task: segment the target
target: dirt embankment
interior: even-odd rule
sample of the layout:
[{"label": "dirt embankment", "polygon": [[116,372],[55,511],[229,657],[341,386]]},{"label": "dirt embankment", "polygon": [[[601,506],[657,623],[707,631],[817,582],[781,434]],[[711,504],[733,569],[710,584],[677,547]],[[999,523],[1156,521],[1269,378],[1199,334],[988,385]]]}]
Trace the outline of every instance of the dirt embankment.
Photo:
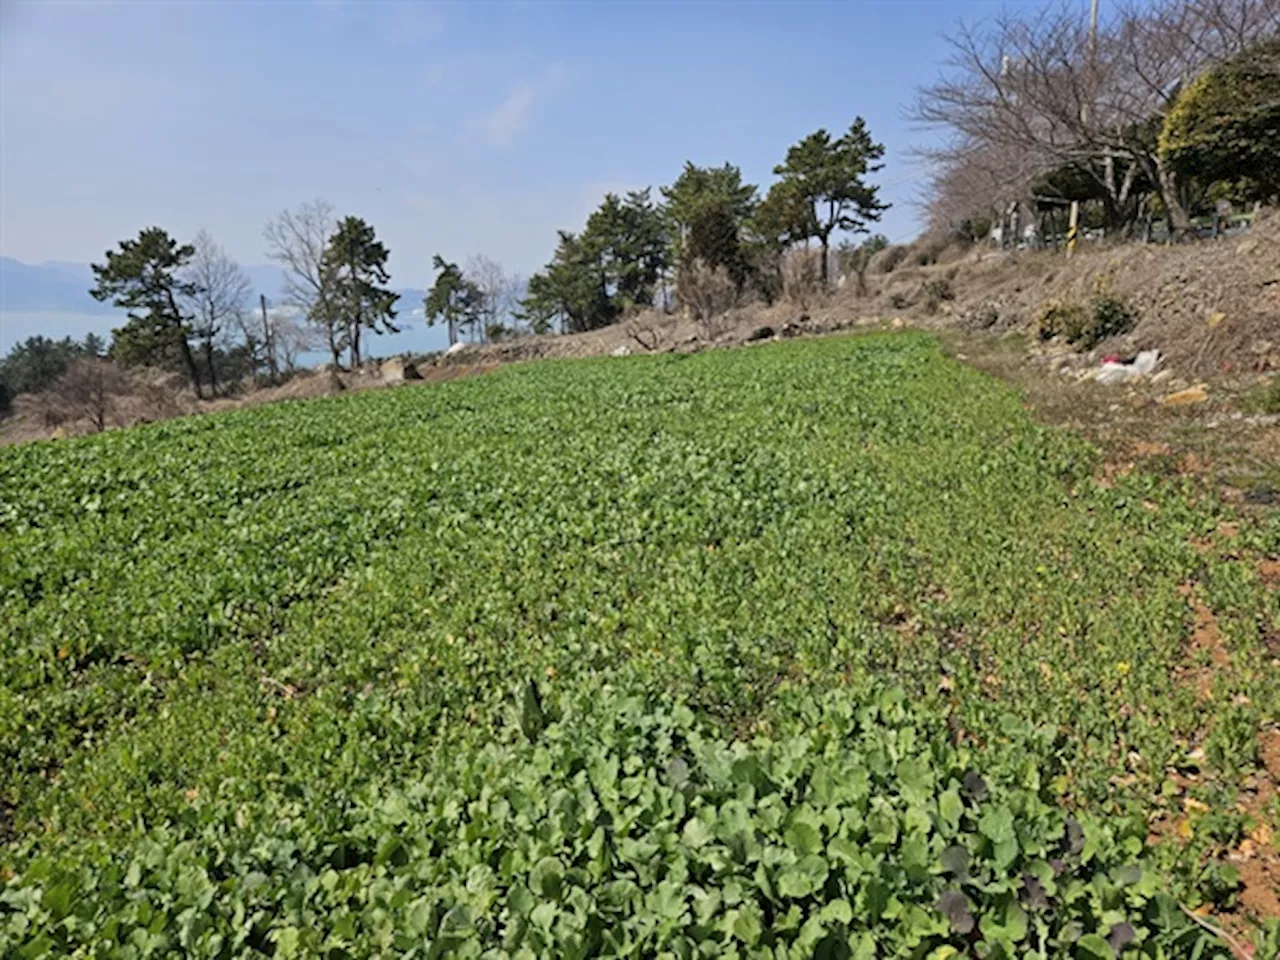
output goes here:
[{"label": "dirt embankment", "polygon": [[1082,364],[1112,353],[1127,355],[1146,349],[1160,349],[1167,367],[1186,379],[1228,373],[1280,372],[1280,213],[1271,213],[1245,235],[1173,246],[1135,243],[1112,246],[1082,246],[1071,259],[1062,251],[996,251],[988,247],[936,249],[922,243],[901,251],[902,260],[888,273],[870,269],[860,296],[856,277],[849,277],[830,296],[807,303],[751,304],[729,312],[709,331],[688,319],[649,311],[606,329],[568,336],[530,338],[499,344],[467,346],[455,354],[426,360],[439,365],[509,362],[538,358],[697,350],[767,337],[810,334],[881,322],[992,333],[1034,332],[1039,315],[1049,303],[1088,305],[1095,292],[1102,288],[1128,306],[1137,322],[1129,333],[1102,342],[1078,361]]},{"label": "dirt embankment", "polygon": [[[1280,370],[1280,212],[1273,212],[1243,236],[1171,246],[1140,244],[1083,247],[1070,259],[1061,251],[996,251],[988,247],[942,248],[924,242],[878,255],[861,284],[851,275],[830,295],[742,306],[708,324],[660,311],[642,311],[611,327],[575,335],[528,337],[501,343],[463,346],[454,352],[414,358],[414,366],[427,383],[483,371],[502,364],[536,359],[695,351],[866,326],[916,326],[974,336],[974,340],[1030,334],[1015,350],[1019,362],[1037,364],[1036,378],[1046,366],[1069,379],[1110,353],[1128,356],[1150,348],[1162,352],[1163,390],[1227,376],[1239,392]],[[394,362],[354,372],[304,371],[282,386],[246,390],[211,401],[197,401],[173,378],[155,378],[122,403],[115,426],[215,410],[405,383]],[[1137,321],[1131,330],[1082,353],[1059,343],[1041,344],[1034,335],[1038,317],[1049,303],[1086,305],[1099,288],[1125,302]],[[87,423],[50,424],[41,414],[38,398],[19,398],[18,415],[0,423],[0,444],[87,432]],[[1005,372],[1012,370],[1006,348],[1000,365]]]},{"label": "dirt embankment", "polygon": [[1280,371],[1280,213],[1261,218],[1254,230],[1241,236],[1170,246],[1129,244],[1113,247],[1084,247],[1071,259],[1056,251],[973,252],[954,262],[888,274],[880,298],[909,297],[914,312],[928,313],[923,287],[932,279],[950,282],[955,300],[942,303],[934,315],[936,322],[973,329],[1032,330],[1045,305],[1052,302],[1087,305],[1096,289],[1104,289],[1128,305],[1137,319],[1132,332],[1098,346],[1094,354],[1159,349],[1172,367],[1189,377],[1228,372]]}]

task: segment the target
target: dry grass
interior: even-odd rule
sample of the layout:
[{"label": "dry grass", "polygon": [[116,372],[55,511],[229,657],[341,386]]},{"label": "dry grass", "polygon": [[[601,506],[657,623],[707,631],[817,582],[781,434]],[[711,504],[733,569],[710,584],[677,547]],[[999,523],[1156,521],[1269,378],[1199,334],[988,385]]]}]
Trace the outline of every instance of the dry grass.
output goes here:
[{"label": "dry grass", "polygon": [[[327,370],[305,370],[297,373],[282,384],[257,388],[248,387],[211,399],[197,400],[178,376],[153,371],[133,374],[129,379],[128,390],[113,397],[107,428],[129,427],[156,421],[285,401],[312,398],[393,386],[371,371],[337,373]],[[22,395],[17,398],[14,415],[0,422],[0,445],[81,435],[98,431],[90,416],[76,414],[64,398]],[[497,360],[472,358],[467,361],[445,365],[424,365],[419,369],[423,379],[412,383],[434,383],[485,373],[497,368]]]},{"label": "dry grass", "polygon": [[1059,368],[1064,353],[1043,349],[1021,334],[994,338],[951,329],[940,334],[951,355],[1015,386],[1040,421],[1075,430],[1100,447],[1109,473],[1125,473],[1140,467],[1150,472],[1193,478],[1248,509],[1266,509],[1280,502],[1280,416],[1261,414],[1254,409],[1254,377],[1238,374],[1207,377],[1207,402],[1185,406],[1168,406],[1159,400],[1190,383],[1186,378],[1171,373],[1157,381],[1137,381],[1121,386],[1106,386],[1091,380],[1079,381],[1070,368]]},{"label": "dry grass", "polygon": [[[1137,323],[1130,333],[1100,345],[1100,352],[1125,352],[1158,347],[1174,367],[1189,376],[1280,369],[1280,214],[1273,212],[1245,236],[1173,246],[1131,244],[1113,247],[1084,247],[1069,261],[1061,251],[997,251],[986,248],[943,252],[937,265],[919,266],[911,256],[890,274],[870,277],[872,299],[842,298],[841,305],[860,312],[901,313],[932,325],[1027,330],[1047,302],[1086,304],[1100,282],[1137,313]],[[956,300],[943,305],[935,318],[928,317],[928,283],[941,278],[949,281]]]}]

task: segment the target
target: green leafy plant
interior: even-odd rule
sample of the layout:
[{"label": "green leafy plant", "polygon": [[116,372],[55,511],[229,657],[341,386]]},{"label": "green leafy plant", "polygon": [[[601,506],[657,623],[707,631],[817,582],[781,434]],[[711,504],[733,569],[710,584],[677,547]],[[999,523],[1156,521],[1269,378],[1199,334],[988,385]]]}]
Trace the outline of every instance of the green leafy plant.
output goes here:
[{"label": "green leafy plant", "polygon": [[1260,412],[1270,414],[1280,413],[1280,377],[1274,376],[1251,392],[1248,398],[1250,405]]},{"label": "green leafy plant", "polygon": [[1083,308],[1076,304],[1053,300],[1044,305],[1037,317],[1036,324],[1037,333],[1041,340],[1048,340],[1060,337],[1070,343],[1078,342],[1082,337],[1087,324],[1087,317]]},{"label": "green leafy plant", "polygon": [[1136,316],[1126,301],[1111,292],[1104,279],[1096,283],[1087,308],[1078,304],[1054,300],[1043,306],[1036,320],[1037,333],[1041,340],[1060,338],[1080,350],[1090,350],[1104,340],[1131,331],[1136,323]]},{"label": "green leafy plant", "polygon": [[1088,321],[1074,342],[1082,349],[1090,349],[1105,339],[1131,332],[1136,322],[1136,315],[1127,302],[1122,298],[1112,293],[1105,282],[1100,282],[1096,287],[1090,302]]},{"label": "green leafy plant", "polygon": [[[1096,455],[1080,439],[1035,425],[1014,391],[947,359],[934,339],[911,333],[778,343],[749,350],[513,365],[481,378],[247,409],[0,452],[0,956],[959,956],[1227,956],[1226,948],[1179,906],[1231,905],[1239,879],[1210,864],[1245,824],[1231,799],[1257,768],[1249,734],[1280,719],[1277,672],[1264,652],[1275,599],[1239,560],[1199,554],[1187,541],[1218,524],[1221,508],[1172,481],[1135,473],[1104,487],[1091,480]],[[1217,665],[1209,701],[1185,681],[1192,610],[1179,588],[1195,577],[1230,634],[1230,663]],[[1149,825],[1169,811],[1165,772],[1190,763],[1215,812],[1199,815],[1187,845],[1149,843]],[[1265,525],[1246,536],[1272,550],[1280,535]]]}]

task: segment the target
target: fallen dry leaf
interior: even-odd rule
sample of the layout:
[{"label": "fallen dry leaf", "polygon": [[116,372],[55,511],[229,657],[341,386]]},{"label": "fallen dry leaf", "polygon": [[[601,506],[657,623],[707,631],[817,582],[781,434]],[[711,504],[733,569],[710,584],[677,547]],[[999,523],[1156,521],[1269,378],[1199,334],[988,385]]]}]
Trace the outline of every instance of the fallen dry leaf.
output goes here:
[{"label": "fallen dry leaf", "polygon": [[1184,406],[1208,401],[1208,394],[1204,387],[1197,386],[1167,395],[1159,402],[1164,406]]}]

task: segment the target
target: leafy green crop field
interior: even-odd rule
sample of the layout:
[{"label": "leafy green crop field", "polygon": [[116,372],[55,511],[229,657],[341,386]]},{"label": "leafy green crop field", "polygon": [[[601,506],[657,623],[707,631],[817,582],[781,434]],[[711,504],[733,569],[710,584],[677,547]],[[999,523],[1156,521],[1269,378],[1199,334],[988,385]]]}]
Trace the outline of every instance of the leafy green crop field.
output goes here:
[{"label": "leafy green crop field", "polygon": [[[1238,879],[1221,855],[1276,809],[1245,813],[1235,802],[1259,766],[1257,731],[1280,718],[1280,671],[1265,644],[1280,615],[1249,556],[1280,553],[1280,518],[1243,526],[1235,554],[1196,549],[1226,515],[1203,494],[1139,474],[1097,484],[1093,451],[1077,438],[1035,425],[1011,390],[945,358],[930,338],[909,334],[786,344],[691,356],[551,362],[508,368],[482,378],[192,418],[87,439],[0,449],[0,956],[548,957],[1227,957],[1227,947],[1181,907],[1232,911]],[[1193,648],[1193,599],[1217,616],[1223,650]],[[1154,824],[1181,813],[1195,800],[1174,841],[1148,839]]]}]

